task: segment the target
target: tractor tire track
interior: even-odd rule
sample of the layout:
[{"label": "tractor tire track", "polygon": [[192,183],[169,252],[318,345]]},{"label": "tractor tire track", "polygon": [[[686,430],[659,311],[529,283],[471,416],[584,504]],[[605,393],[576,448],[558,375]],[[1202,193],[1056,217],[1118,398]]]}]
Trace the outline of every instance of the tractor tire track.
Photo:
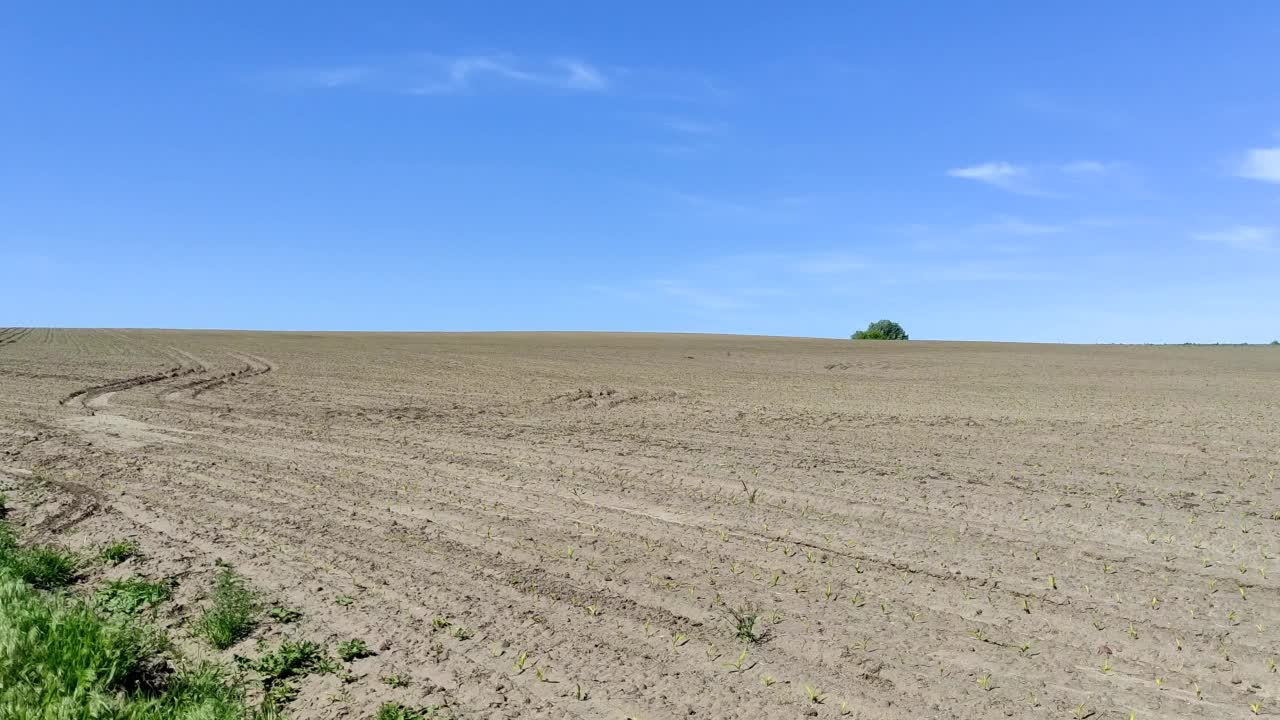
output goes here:
[{"label": "tractor tire track", "polygon": [[4,335],[0,335],[0,346],[12,344],[17,342],[25,337],[33,331],[33,328],[8,328],[0,332]]},{"label": "tractor tire track", "polygon": [[197,372],[197,368],[178,365],[155,373],[127,378],[100,385],[84,388],[75,391],[59,401],[60,405],[83,408],[93,414],[92,408],[105,406],[107,396],[116,392],[188,375]]},{"label": "tractor tire track", "polygon": [[208,378],[190,382],[164,393],[164,398],[173,398],[183,393],[189,393],[191,399],[195,399],[205,392],[212,390],[235,381],[266,374],[274,369],[270,362],[256,356],[240,353],[231,353],[244,364],[243,367]]}]

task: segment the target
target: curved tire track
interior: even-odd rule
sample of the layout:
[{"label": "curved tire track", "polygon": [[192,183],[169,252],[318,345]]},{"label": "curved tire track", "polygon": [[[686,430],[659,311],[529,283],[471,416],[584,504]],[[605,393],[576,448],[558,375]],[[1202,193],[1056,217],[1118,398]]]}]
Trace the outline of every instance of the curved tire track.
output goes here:
[{"label": "curved tire track", "polygon": [[246,364],[232,371],[222,373],[210,378],[195,380],[163,393],[163,399],[170,399],[189,392],[190,398],[195,399],[205,392],[212,390],[235,381],[266,374],[275,368],[270,362],[260,357],[242,353],[230,353]]},{"label": "curved tire track", "polygon": [[157,372],[145,375],[136,376],[112,382],[80,389],[73,392],[59,401],[59,405],[86,408],[91,414],[94,401],[112,393],[196,373],[196,368],[179,365]]}]

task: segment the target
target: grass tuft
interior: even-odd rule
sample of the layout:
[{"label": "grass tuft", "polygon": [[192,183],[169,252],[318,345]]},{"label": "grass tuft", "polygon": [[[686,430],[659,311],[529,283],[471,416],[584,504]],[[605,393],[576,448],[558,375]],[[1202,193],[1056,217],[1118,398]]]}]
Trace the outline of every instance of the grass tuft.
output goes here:
[{"label": "grass tuft", "polygon": [[114,542],[103,547],[99,553],[99,559],[105,563],[114,566],[119,564],[132,557],[136,557],[140,555],[140,548],[137,542],[131,539],[125,539]]},{"label": "grass tuft", "polygon": [[727,608],[726,612],[738,640],[751,644],[759,643],[765,639],[765,632],[758,627],[760,613],[755,607],[747,605],[739,608]]},{"label": "grass tuft", "polygon": [[76,556],[64,550],[46,546],[20,547],[11,530],[5,525],[0,525],[0,574],[6,573],[37,588],[46,590],[60,588],[70,584],[75,580],[80,563]]},{"label": "grass tuft", "polygon": [[257,618],[261,608],[258,595],[250,589],[244,579],[229,568],[224,568],[215,581],[211,596],[211,604],[195,621],[195,631],[217,649],[226,649],[249,635],[257,623]]}]

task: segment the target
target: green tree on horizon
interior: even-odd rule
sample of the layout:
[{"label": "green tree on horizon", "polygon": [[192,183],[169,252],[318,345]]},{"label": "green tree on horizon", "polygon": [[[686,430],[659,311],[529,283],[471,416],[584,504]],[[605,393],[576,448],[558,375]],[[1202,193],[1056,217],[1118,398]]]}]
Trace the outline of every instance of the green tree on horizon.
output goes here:
[{"label": "green tree on horizon", "polygon": [[909,336],[900,324],[890,320],[883,319],[869,324],[866,330],[857,331],[851,335],[851,339],[856,340],[908,340]]}]

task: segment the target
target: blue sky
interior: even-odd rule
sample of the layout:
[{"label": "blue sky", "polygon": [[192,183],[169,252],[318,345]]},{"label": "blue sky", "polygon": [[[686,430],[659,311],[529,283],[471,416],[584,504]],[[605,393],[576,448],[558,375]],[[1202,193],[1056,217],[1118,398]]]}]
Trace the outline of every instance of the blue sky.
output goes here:
[{"label": "blue sky", "polygon": [[80,3],[8,4],[0,20],[0,325],[448,330],[553,329],[724,332],[840,337],[882,316],[898,320],[917,338],[1093,342],[1270,341],[1280,335],[1280,5],[1273,3],[970,3],[306,3]]}]

